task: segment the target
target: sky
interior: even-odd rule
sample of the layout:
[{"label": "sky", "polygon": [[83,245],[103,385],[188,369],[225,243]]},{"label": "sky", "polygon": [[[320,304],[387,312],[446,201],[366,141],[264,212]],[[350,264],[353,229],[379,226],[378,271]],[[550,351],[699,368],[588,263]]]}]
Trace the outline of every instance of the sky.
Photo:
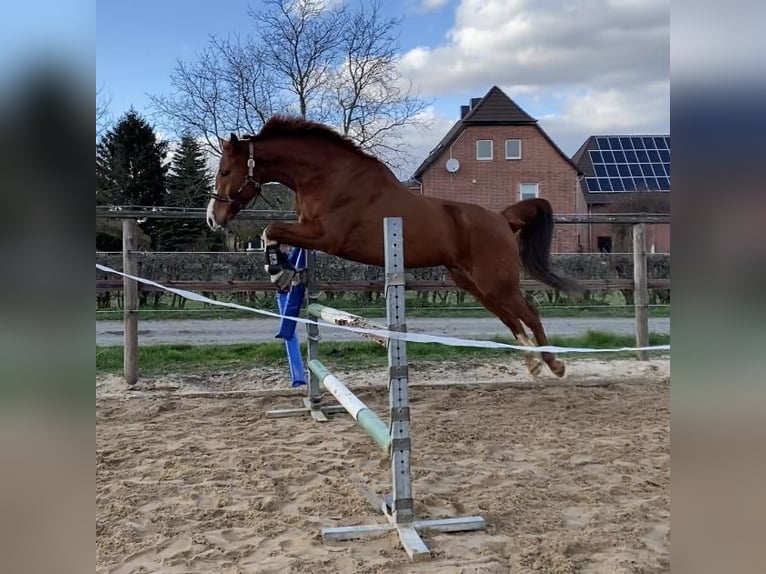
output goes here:
[{"label": "sky", "polygon": [[[382,5],[387,14],[403,17],[400,33],[400,70],[432,104],[425,114],[432,128],[425,133],[412,133],[413,167],[420,163],[459,117],[459,108],[472,97],[482,97],[495,84],[532,116],[565,153],[571,156],[591,134],[669,134],[670,68],[670,0],[386,0]],[[207,45],[210,35],[248,34],[248,5],[257,8],[260,2],[252,0],[228,0],[222,4],[193,0],[104,0],[97,2],[96,63],[96,87],[109,97],[111,116],[119,116],[131,107],[148,116],[152,114],[148,94],[170,93],[169,75],[177,60],[191,60]]]}]

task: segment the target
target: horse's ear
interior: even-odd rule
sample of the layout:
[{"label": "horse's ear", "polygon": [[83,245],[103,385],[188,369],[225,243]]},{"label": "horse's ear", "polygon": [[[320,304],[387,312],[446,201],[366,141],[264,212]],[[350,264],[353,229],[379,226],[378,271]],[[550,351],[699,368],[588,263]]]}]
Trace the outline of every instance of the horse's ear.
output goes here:
[{"label": "horse's ear", "polygon": [[227,140],[218,136],[218,140],[219,144],[221,150],[228,149],[226,148],[230,147],[230,142]]},{"label": "horse's ear", "polygon": [[233,132],[231,132],[230,136],[230,140],[232,143],[236,143],[238,140],[238,139],[237,135]]}]

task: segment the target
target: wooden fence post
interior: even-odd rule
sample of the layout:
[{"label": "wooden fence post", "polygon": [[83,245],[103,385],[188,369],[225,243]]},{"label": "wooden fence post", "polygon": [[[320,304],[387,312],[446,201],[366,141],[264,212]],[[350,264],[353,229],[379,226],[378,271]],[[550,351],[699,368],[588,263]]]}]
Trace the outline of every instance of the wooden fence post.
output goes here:
[{"label": "wooden fence post", "polygon": [[[138,319],[137,315],[138,305],[138,283],[124,276],[123,280],[124,300],[124,377],[127,384],[132,386],[138,381]],[[137,275],[137,223],[135,219],[123,219],[123,272],[132,275]]]},{"label": "wooden fence post", "polygon": [[[646,245],[646,223],[638,223],[633,225],[634,284],[634,303],[636,326],[636,344],[640,347],[647,346],[649,342],[648,309],[649,296],[648,291]],[[648,351],[640,350],[636,354],[639,360],[648,360]]]}]

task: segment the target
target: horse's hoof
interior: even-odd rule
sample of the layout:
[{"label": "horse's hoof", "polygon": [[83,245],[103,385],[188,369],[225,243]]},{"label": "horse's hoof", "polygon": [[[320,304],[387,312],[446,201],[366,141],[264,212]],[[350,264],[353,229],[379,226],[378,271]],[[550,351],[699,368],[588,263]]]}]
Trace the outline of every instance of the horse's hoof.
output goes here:
[{"label": "horse's hoof", "polygon": [[541,360],[533,358],[528,358],[526,362],[529,373],[534,376],[538,376],[541,372],[543,367],[543,363]]},{"label": "horse's hoof", "polygon": [[563,377],[565,373],[566,369],[564,362],[559,360],[553,360],[549,365],[551,372],[558,377]]}]

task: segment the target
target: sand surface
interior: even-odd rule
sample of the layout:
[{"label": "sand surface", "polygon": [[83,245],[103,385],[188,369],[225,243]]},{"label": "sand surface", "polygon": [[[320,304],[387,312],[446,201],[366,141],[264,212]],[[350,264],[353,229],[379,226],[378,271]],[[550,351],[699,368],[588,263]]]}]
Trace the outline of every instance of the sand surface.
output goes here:
[{"label": "sand surface", "polygon": [[[132,391],[116,376],[97,378],[97,530],[96,572],[101,573],[391,573],[621,573],[669,571],[669,472],[670,456],[669,359],[647,361],[568,361],[568,375],[563,381],[545,376],[533,381],[520,362],[417,363],[411,366],[413,487],[418,518],[482,515],[488,523],[484,532],[422,534],[432,553],[431,559],[412,564],[393,533],[365,541],[323,543],[319,529],[327,526],[384,523],[376,501],[390,489],[389,463],[348,415],[337,415],[323,425],[306,418],[265,419],[266,409],[298,406],[302,392],[286,389],[284,370],[270,369],[145,379]],[[387,399],[385,369],[345,370],[336,374],[386,420]]]}]

